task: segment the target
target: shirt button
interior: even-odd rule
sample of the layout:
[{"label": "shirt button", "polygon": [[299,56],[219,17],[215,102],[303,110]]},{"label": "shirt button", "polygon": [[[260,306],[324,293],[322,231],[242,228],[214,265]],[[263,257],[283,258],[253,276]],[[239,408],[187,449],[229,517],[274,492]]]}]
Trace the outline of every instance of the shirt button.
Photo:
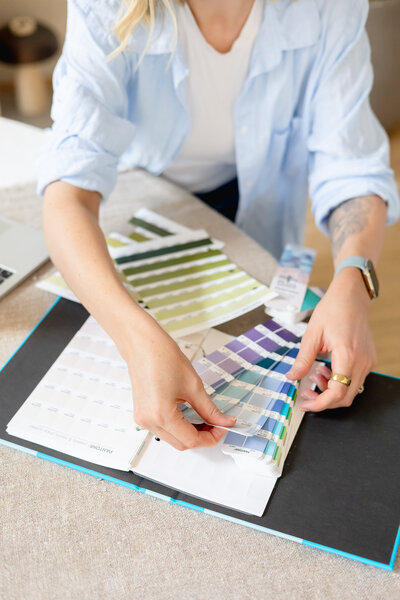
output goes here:
[{"label": "shirt button", "polygon": [[251,188],[252,184],[252,181],[248,180],[246,183],[247,188]]},{"label": "shirt button", "polygon": [[248,127],[245,125],[243,125],[240,130],[240,131],[242,134],[246,134],[248,131]]}]

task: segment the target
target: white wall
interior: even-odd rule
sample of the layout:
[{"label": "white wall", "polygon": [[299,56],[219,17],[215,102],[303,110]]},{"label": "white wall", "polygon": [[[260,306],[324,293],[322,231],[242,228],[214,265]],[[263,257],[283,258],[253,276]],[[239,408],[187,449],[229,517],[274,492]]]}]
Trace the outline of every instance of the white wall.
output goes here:
[{"label": "white wall", "polygon": [[[2,26],[13,17],[18,16],[31,16],[35,18],[51,28],[57,36],[61,47],[63,43],[66,23],[67,5],[67,0],[0,0],[0,25]],[[13,74],[12,68],[0,63],[0,82],[11,81]],[[45,68],[46,72],[50,77],[56,61],[56,58],[46,61]]]}]

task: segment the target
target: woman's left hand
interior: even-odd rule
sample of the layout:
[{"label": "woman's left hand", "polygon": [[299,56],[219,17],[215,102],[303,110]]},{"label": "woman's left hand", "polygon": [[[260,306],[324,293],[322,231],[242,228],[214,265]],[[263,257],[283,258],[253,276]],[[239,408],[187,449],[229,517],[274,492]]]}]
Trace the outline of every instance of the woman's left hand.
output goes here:
[{"label": "woman's left hand", "polygon": [[319,352],[331,352],[332,371],[351,378],[350,386],[329,379],[331,372],[326,366],[320,366],[311,378],[322,392],[318,393],[309,389],[302,393],[304,401],[301,406],[301,410],[317,412],[330,408],[350,406],[368,374],[376,363],[376,354],[368,320],[370,300],[359,270],[354,268],[345,268],[335,277],[325,295],[316,308],[311,318],[302,342],[296,361],[287,375],[291,379],[301,379],[309,372]]}]

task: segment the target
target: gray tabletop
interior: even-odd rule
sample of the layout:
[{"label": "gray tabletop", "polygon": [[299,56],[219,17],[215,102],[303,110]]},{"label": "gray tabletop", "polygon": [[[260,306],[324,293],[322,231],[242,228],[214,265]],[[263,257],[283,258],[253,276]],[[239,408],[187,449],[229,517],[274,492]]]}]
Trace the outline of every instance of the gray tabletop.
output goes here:
[{"label": "gray tabletop", "polygon": [[[175,599],[269,599],[279,595],[292,599],[334,598],[353,599],[400,599],[400,562],[398,558],[393,574],[185,508],[171,504],[73,470],[0,446],[0,513],[1,517],[0,546],[0,597],[8,600],[25,599],[107,598],[152,600]],[[211,235],[226,242],[226,251],[233,260],[263,282],[269,283],[276,263],[268,253],[223,218],[183,191],[159,178],[155,179],[139,170],[121,175],[115,192],[103,206],[101,220],[104,231],[128,231],[127,218],[143,205],[191,227],[206,229]],[[49,263],[0,302],[0,364],[4,363],[54,301],[54,296],[35,287],[35,281],[49,273],[53,267]],[[0,214],[40,227],[41,202],[35,195],[33,185],[0,192]],[[263,319],[262,309],[224,325],[223,330],[236,335]]]}]

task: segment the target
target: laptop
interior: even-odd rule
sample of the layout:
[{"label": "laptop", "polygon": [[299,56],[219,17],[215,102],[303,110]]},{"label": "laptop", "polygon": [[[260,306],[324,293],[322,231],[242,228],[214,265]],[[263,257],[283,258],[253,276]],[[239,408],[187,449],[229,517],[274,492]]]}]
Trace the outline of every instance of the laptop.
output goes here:
[{"label": "laptop", "polygon": [[48,251],[45,242],[43,233],[29,226],[24,225],[0,216],[0,299],[10,291],[24,279],[45,262],[49,257]]}]

